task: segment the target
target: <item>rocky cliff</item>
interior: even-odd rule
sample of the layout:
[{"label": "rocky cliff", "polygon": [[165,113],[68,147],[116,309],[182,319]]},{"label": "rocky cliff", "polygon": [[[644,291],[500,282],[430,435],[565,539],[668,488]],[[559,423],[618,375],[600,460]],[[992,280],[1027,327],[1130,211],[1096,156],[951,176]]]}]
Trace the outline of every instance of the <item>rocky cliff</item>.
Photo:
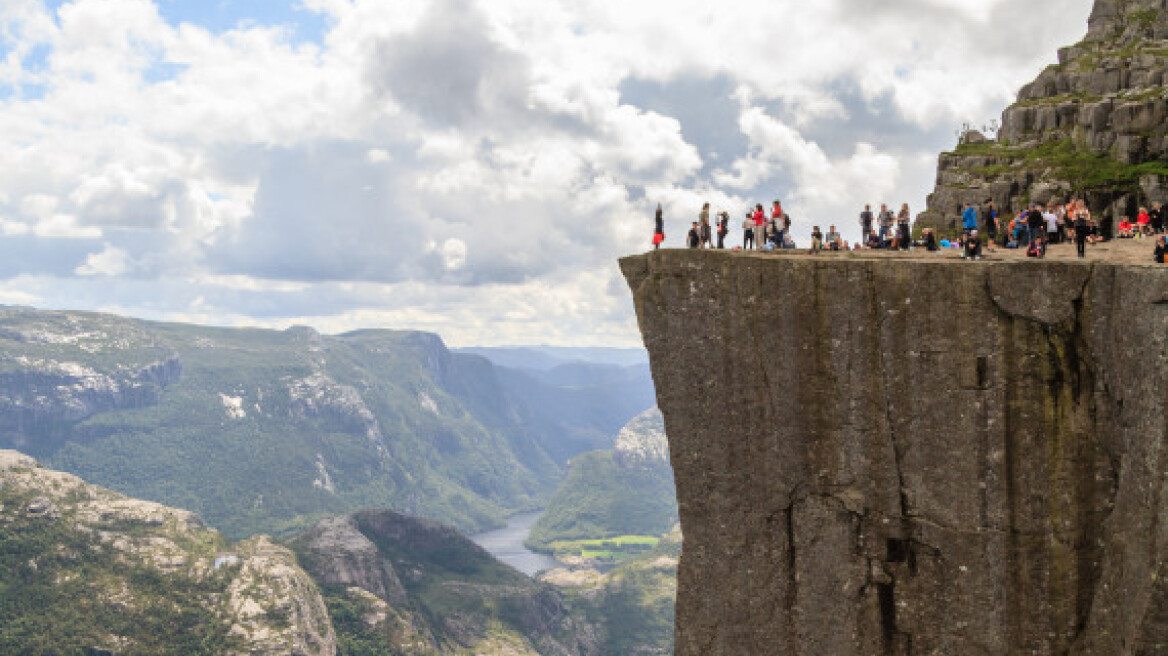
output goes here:
[{"label": "rocky cliff", "polygon": [[292,552],[262,536],[231,546],[192,513],[118,495],[72,476],[42,468],[32,459],[13,451],[0,451],[0,652],[15,654],[95,653],[116,654],[332,655],[337,652],[334,632],[317,585],[299,567]]},{"label": "rocky cliff", "polygon": [[679,570],[676,653],[686,656],[725,654],[1152,654],[1168,650],[1168,479],[1168,268],[1107,263],[932,260],[735,255],[716,252],[662,251],[623,259],[666,423],[685,539]]},{"label": "rocky cliff", "polygon": [[975,132],[966,133],[955,151],[940,155],[936,188],[919,223],[949,231],[959,226],[960,207],[965,201],[979,205],[992,198],[999,210],[1012,214],[1029,202],[1065,201],[1071,194],[1086,198],[1092,211],[1106,222],[1125,215],[1134,217],[1138,206],[1157,202],[1168,203],[1168,89],[1165,73],[1168,68],[1168,12],[1160,0],[1096,0],[1086,36],[1079,44],[1060,50],[1057,61],[1021,90],[1016,103],[1004,111],[996,142]]}]

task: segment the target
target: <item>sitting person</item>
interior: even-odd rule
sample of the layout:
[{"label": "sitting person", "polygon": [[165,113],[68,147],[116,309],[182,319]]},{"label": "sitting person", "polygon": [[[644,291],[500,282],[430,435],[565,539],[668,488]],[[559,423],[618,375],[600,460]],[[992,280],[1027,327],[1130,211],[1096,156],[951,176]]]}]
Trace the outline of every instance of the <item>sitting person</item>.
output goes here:
[{"label": "sitting person", "polygon": [[1153,254],[1154,256],[1154,261],[1159,264],[1165,264],[1166,260],[1166,255],[1168,255],[1168,244],[1165,236],[1159,236],[1156,242],[1156,246]]},{"label": "sitting person", "polygon": [[1133,229],[1133,225],[1130,220],[1126,215],[1120,222],[1118,226],[1117,235],[1118,238],[1131,238],[1135,236]]},{"label": "sitting person", "polygon": [[930,252],[935,252],[939,250],[939,246],[935,234],[931,228],[925,228],[922,232],[922,244],[925,249]]},{"label": "sitting person", "polygon": [[842,242],[841,236],[834,225],[830,225],[826,240],[826,244],[829,249],[833,251],[837,251],[841,250]]},{"label": "sitting person", "polygon": [[820,226],[814,226],[811,235],[811,249],[813,252],[822,250],[823,246],[823,235],[819,227]]},{"label": "sitting person", "polygon": [[1045,259],[1046,249],[1046,244],[1044,238],[1041,236],[1036,236],[1032,241],[1027,251],[1027,257],[1042,259]]},{"label": "sitting person", "polygon": [[981,241],[977,230],[973,230],[965,241],[964,246],[963,259],[981,259]]}]

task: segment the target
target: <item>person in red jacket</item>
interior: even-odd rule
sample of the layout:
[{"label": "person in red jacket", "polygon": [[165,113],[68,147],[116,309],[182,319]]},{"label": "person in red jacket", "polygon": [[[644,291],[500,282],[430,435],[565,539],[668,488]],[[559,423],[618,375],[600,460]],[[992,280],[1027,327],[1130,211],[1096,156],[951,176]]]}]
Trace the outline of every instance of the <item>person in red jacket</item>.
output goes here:
[{"label": "person in red jacket", "polygon": [[766,234],[765,232],[767,219],[762,204],[757,204],[752,217],[755,224],[754,236],[756,249],[761,249],[766,241]]}]

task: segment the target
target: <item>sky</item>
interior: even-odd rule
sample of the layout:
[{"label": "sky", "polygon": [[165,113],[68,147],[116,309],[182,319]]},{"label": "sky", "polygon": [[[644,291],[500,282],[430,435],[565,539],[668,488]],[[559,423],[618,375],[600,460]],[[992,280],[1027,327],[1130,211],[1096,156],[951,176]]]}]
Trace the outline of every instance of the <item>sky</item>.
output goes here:
[{"label": "sky", "polygon": [[937,152],[951,148],[962,125],[987,126],[1057,54],[1085,34],[1090,0],[768,0],[637,0],[0,0],[0,304],[101,311],[150,319],[233,326],[312,326],[327,334],[371,327],[433,331],[457,346],[536,344],[625,347],[640,344],[630,298],[616,259],[648,249],[656,204],[664,206],[668,247],[680,247],[703,202],[729,212],[736,227],[748,206],[782,199],[797,241],[815,225],[838,224],[847,239],[858,236],[857,214],[865,203],[922,209],[934,182]]}]

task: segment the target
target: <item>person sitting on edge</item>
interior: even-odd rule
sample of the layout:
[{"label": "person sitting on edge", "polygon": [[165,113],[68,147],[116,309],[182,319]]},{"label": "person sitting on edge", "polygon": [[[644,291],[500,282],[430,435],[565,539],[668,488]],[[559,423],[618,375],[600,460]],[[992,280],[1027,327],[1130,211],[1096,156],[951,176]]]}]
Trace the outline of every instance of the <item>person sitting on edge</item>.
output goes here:
[{"label": "person sitting on edge", "polygon": [[981,241],[978,232],[975,228],[965,239],[963,259],[981,259]]},{"label": "person sitting on edge", "polygon": [[877,233],[875,229],[868,232],[866,243],[866,247],[870,249],[880,249],[880,240]]},{"label": "person sitting on edge", "polygon": [[823,235],[819,227],[820,226],[813,226],[813,230],[811,234],[811,248],[812,252],[817,252],[823,248]]},{"label": "person sitting on edge", "polygon": [[841,250],[842,244],[842,238],[834,225],[830,225],[828,234],[827,235],[827,246],[830,250],[835,251]]},{"label": "person sitting on edge", "polygon": [[1040,235],[1037,235],[1032,241],[1027,251],[1027,257],[1041,259],[1045,259],[1046,249],[1045,239]]},{"label": "person sitting on edge", "polygon": [[688,234],[688,238],[687,242],[689,248],[694,249],[700,248],[702,244],[698,221],[693,221],[691,229]]},{"label": "person sitting on edge", "polygon": [[922,235],[925,249],[930,252],[935,252],[939,250],[937,239],[935,234],[931,228],[925,228]]},{"label": "person sitting on edge", "polygon": [[1133,226],[1129,217],[1124,216],[1118,225],[1117,236],[1119,238],[1134,238]]},{"label": "person sitting on edge", "polygon": [[1159,264],[1166,264],[1166,255],[1168,255],[1168,243],[1166,243],[1166,237],[1162,235],[1157,238],[1157,240],[1153,255],[1154,257],[1154,261]]},{"label": "person sitting on edge", "polygon": [[1143,236],[1152,234],[1150,223],[1150,215],[1146,207],[1140,207],[1137,216],[1136,226],[1138,230],[1138,235]]}]

